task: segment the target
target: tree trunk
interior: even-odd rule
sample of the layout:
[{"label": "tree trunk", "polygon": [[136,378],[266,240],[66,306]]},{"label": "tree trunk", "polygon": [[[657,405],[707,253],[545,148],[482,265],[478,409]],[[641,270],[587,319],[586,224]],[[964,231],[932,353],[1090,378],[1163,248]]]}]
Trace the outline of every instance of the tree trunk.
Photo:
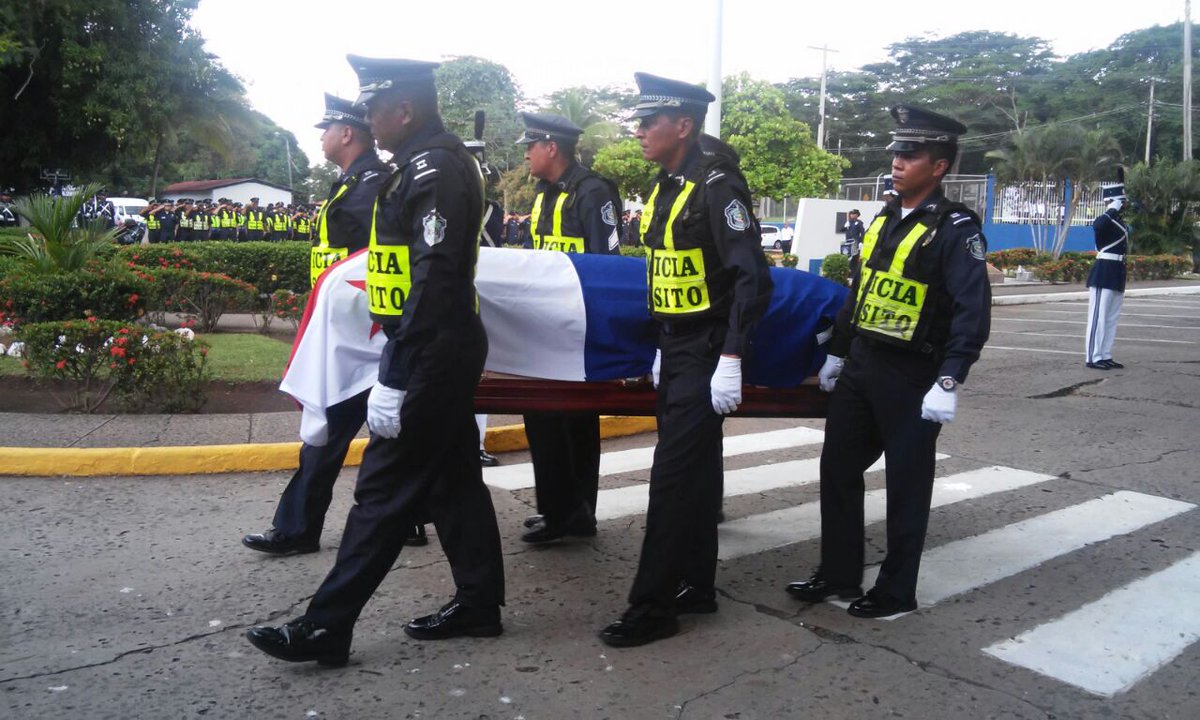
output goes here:
[{"label": "tree trunk", "polygon": [[161,163],[161,153],[164,141],[164,133],[160,130],[157,137],[154,154],[152,178],[152,184],[150,190],[150,198],[156,198],[158,193],[157,188]]}]

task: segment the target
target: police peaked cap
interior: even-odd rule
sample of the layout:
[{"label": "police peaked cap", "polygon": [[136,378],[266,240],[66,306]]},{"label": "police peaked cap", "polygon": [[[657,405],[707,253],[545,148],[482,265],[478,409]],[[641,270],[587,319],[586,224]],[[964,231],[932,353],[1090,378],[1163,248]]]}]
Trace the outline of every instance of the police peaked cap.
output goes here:
[{"label": "police peaked cap", "polygon": [[323,130],[335,123],[340,123],[364,130],[369,130],[369,126],[366,120],[366,107],[338,97],[325,92],[324,96],[325,108],[323,119],[314,126]]},{"label": "police peaked cap", "polygon": [[929,143],[957,145],[958,137],[966,133],[967,126],[951,118],[922,108],[905,105],[896,105],[890,111],[897,124],[896,130],[892,131],[893,142],[886,149],[895,152],[909,152],[917,150]]},{"label": "police peaked cap", "polygon": [[582,128],[567,118],[555,114],[521,112],[521,116],[525,125],[525,131],[515,144],[530,144],[540,141],[551,141],[571,143],[575,143],[583,132]]},{"label": "police peaked cap", "polygon": [[630,119],[649,117],[664,111],[676,111],[692,115],[702,116],[706,114],[709,104],[715,100],[715,96],[701,86],[639,72],[634,74],[640,96]]},{"label": "police peaked cap", "polygon": [[355,104],[365,104],[382,91],[420,85],[434,86],[434,69],[439,68],[439,63],[402,59],[379,59],[347,54],[347,59],[358,77],[360,96],[356,99]]},{"label": "police peaked cap", "polygon": [[1121,183],[1117,184],[1102,186],[1101,191],[1102,200],[1107,201],[1115,199],[1126,199],[1126,194],[1125,185]]}]

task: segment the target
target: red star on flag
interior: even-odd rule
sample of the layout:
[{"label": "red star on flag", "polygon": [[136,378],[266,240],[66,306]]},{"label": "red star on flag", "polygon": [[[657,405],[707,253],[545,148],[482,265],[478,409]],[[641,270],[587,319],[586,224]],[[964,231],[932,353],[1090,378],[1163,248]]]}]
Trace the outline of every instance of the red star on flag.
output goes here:
[{"label": "red star on flag", "polygon": [[[348,284],[366,293],[366,284],[365,280],[348,280]],[[383,328],[378,322],[373,322],[369,334],[369,339],[373,339],[376,334]]]}]

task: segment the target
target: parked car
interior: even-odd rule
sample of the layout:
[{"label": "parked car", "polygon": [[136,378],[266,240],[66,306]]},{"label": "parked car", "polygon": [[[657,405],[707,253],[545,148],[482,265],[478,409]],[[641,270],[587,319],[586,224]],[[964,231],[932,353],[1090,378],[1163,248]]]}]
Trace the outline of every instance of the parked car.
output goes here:
[{"label": "parked car", "polygon": [[783,250],[783,244],[779,234],[781,229],[778,226],[765,223],[761,223],[761,246],[765,249]]},{"label": "parked car", "polygon": [[146,221],[140,214],[148,205],[148,201],[142,198],[120,197],[109,197],[108,201],[114,206],[114,222],[117,227],[121,227],[127,219],[131,219],[136,223],[144,225]]}]

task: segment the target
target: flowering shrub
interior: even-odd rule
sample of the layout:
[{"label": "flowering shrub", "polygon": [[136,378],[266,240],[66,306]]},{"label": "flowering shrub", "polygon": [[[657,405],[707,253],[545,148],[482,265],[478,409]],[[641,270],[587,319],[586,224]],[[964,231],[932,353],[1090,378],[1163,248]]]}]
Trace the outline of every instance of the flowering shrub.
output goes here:
[{"label": "flowering shrub", "polygon": [[180,245],[166,244],[123,248],[118,252],[122,263],[152,271],[159,268],[186,269],[218,273],[252,284],[262,292],[271,293],[278,289],[288,289],[298,293],[309,290],[309,244],[297,242],[251,242],[205,241]]},{"label": "flowering shrub", "polygon": [[[1129,255],[1126,259],[1127,280],[1132,281],[1170,279],[1190,270],[1192,263],[1188,258],[1171,255],[1155,255],[1151,256]],[[1095,252],[1083,253],[1070,252],[1063,254],[1059,260],[1046,262],[1038,267],[1038,273],[1042,280],[1080,283],[1086,281],[1092,265],[1095,261]]]},{"label": "flowering shrub", "polygon": [[84,317],[90,315],[109,319],[133,321],[145,313],[148,298],[153,294],[151,285],[146,278],[128,270],[109,265],[93,264],[80,271],[40,274],[29,273],[15,274],[0,278],[0,324],[36,323]]},{"label": "flowering shrub", "polygon": [[198,409],[205,400],[203,383],[206,379],[207,343],[190,341],[175,333],[153,331],[136,324],[97,319],[93,316],[80,320],[29,324],[22,327],[18,335],[25,344],[23,363],[30,374],[40,379],[59,381],[57,397],[67,409],[93,413],[114,391],[125,407],[135,410],[152,408],[157,411],[172,412]]},{"label": "flowering shrub", "polygon": [[222,274],[172,268],[163,268],[147,272],[153,280],[156,293],[154,304],[156,310],[181,314],[202,333],[213,331],[224,313],[251,310],[258,293],[253,285]]},{"label": "flowering shrub", "polygon": [[1027,267],[1038,265],[1051,259],[1049,254],[1040,254],[1032,248],[1012,248],[988,253],[986,257],[988,263],[1001,270],[1022,266]]},{"label": "flowering shrub", "polygon": [[781,259],[782,266],[788,268],[796,268],[799,263],[799,258],[797,255],[789,253],[784,253]]},{"label": "flowering shrub", "polygon": [[255,319],[258,330],[262,333],[267,333],[275,320],[284,320],[290,322],[293,329],[297,328],[302,317],[307,303],[308,293],[297,293],[281,288],[273,293],[260,295],[260,306]]}]

